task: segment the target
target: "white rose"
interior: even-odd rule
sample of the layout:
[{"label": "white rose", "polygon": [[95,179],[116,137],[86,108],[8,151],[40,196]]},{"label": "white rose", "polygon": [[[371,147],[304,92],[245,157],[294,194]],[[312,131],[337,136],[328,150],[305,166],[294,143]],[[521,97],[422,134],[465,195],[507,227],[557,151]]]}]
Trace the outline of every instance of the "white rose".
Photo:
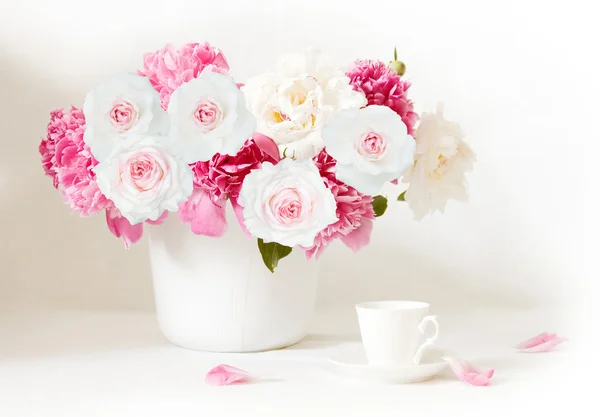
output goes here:
[{"label": "white rose", "polygon": [[323,129],[323,136],[327,151],[337,161],[336,168],[336,177],[347,184],[364,194],[373,195],[377,194],[385,183],[399,178],[413,164],[416,144],[412,136],[408,135],[406,126],[400,117],[388,107],[374,105],[358,110],[349,110],[341,112],[334,117]]},{"label": "white rose", "polygon": [[252,114],[247,110],[243,95],[232,78],[218,73],[205,71],[197,78],[193,79],[177,88],[171,96],[168,108],[168,113],[171,124],[170,137],[176,152],[183,156],[187,163],[210,160],[216,153],[234,155],[241,149],[247,139],[251,137],[256,127],[256,121]]},{"label": "white rose", "polygon": [[[90,91],[85,98],[83,108],[86,124],[84,139],[94,157],[101,162],[117,147],[123,145],[122,140],[134,140],[142,134],[166,134],[168,130],[168,120],[165,112],[161,107],[160,97],[147,78],[131,73],[126,73],[111,78]],[[123,133],[130,133],[133,135],[123,135]]]},{"label": "white rose", "polygon": [[243,207],[244,224],[251,235],[262,239],[266,242],[274,242],[291,247],[298,245],[306,247],[312,246],[316,235],[329,225],[337,221],[336,204],[333,194],[325,185],[316,166],[311,159],[294,160],[286,157],[276,165],[267,162],[263,163],[261,168],[253,171],[245,178],[240,195],[240,203]]},{"label": "white rose", "polygon": [[[104,161],[100,163],[93,169],[96,175],[96,181],[101,192],[114,203],[124,217],[133,225],[148,220],[155,220],[163,214],[165,210],[173,212],[178,210],[179,204],[187,199],[191,195],[193,187],[193,174],[189,165],[175,157],[165,145],[166,138],[161,136],[146,136],[130,142],[131,144],[117,149]],[[122,138],[126,141],[131,138]]]},{"label": "white rose", "polygon": [[465,174],[473,169],[475,158],[473,151],[463,139],[463,134],[458,124],[446,120],[443,115],[443,108],[439,105],[436,113],[425,113],[421,116],[419,126],[415,134],[417,145],[414,166],[404,175],[403,182],[410,184],[405,195],[405,199],[415,214],[415,219],[420,219],[430,212],[438,211],[443,213],[446,204],[449,199],[454,199],[464,201],[468,198]]},{"label": "white rose", "polygon": [[357,109],[366,105],[367,101],[363,93],[354,91],[349,83],[349,79],[342,71],[331,66],[318,51],[310,51],[307,55],[289,54],[280,58],[276,72],[251,78],[242,88],[250,109],[258,121],[258,132],[270,137],[279,145],[281,153],[286,149],[286,155],[292,155],[299,158],[314,157],[324,146],[320,130],[335,112],[345,109]]}]

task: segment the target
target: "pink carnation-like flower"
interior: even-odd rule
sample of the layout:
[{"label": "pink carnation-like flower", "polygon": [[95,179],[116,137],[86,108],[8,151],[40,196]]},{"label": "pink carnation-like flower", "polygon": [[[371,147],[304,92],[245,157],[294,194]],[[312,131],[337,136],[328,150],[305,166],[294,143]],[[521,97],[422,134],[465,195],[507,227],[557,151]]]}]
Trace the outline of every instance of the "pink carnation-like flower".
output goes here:
[{"label": "pink carnation-like flower", "polygon": [[309,248],[305,248],[307,260],[314,255],[318,258],[324,250],[333,240],[340,238],[345,245],[355,251],[368,244],[373,225],[374,213],[372,205],[372,197],[361,193],[337,179],[335,175],[336,160],[323,150],[313,159],[326,185],[332,192],[336,201],[338,221],[328,226],[315,237],[314,245]]},{"label": "pink carnation-like flower", "polygon": [[206,71],[216,72],[227,75],[229,71],[229,64],[221,51],[207,43],[189,43],[177,50],[171,43],[153,53],[145,53],[144,58],[144,64],[143,69],[138,71],[139,75],[146,76],[160,95],[163,109],[167,110],[170,96],[181,84],[197,77],[201,72]]},{"label": "pink carnation-like flower", "polygon": [[[257,144],[256,139],[253,138],[246,141],[243,147],[235,156],[216,154],[208,161],[202,162],[197,162],[192,165],[195,176],[194,181],[194,185],[203,189],[209,192],[213,200],[216,201],[228,195],[232,199],[237,200],[244,179],[251,171],[260,167],[262,162],[270,162],[276,164],[277,160]],[[274,149],[277,149],[275,144],[269,139],[273,144]]]},{"label": "pink carnation-like flower", "polygon": [[42,163],[46,174],[52,177],[54,186],[60,189],[66,203],[70,205],[72,209],[80,212],[82,216],[89,216],[109,206],[110,202],[100,191],[95,180],[95,175],[92,169],[98,162],[93,157],[83,139],[85,128],[85,120],[82,110],[72,107],[68,110],[58,109],[51,112],[51,119],[49,124],[47,137],[43,139],[39,147],[39,151],[42,156]]},{"label": "pink carnation-like flower", "polygon": [[[63,138],[67,129],[66,122],[73,120],[70,118],[65,119],[63,109],[57,109],[50,112],[51,119],[47,127],[47,136],[43,138],[38,148],[39,152],[42,157],[42,163],[45,174],[52,177],[54,187],[58,189],[58,182],[56,168],[56,162],[55,157],[56,151],[55,149],[57,141]],[[79,125],[75,122],[75,128]]]},{"label": "pink carnation-like flower", "polygon": [[414,135],[414,128],[415,124],[418,119],[418,115],[413,110],[413,103],[407,98],[407,91],[411,84],[407,81],[402,80],[400,76],[382,61],[374,60],[357,60],[345,74],[350,78],[350,83],[356,91],[361,91],[365,94],[368,101],[368,105],[383,105],[389,107],[399,115],[407,126],[408,134]]}]

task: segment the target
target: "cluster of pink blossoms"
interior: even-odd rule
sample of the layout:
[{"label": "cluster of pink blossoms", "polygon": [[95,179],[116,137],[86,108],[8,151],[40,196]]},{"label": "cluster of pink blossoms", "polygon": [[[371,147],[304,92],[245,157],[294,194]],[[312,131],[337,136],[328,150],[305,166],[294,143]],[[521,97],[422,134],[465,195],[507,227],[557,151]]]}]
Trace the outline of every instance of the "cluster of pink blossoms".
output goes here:
[{"label": "cluster of pink blossoms", "polygon": [[[100,192],[92,169],[98,163],[83,140],[85,121],[82,110],[73,107],[67,110],[52,110],[46,136],[39,146],[44,172],[53,179],[53,185],[61,191],[64,201],[83,216],[93,215],[104,210],[109,230],[125,242],[126,247],[140,240],[144,224],[131,225],[113,204]],[[191,164],[194,174],[194,191],[189,199],[180,205],[179,219],[190,226],[193,233],[211,236],[220,236],[226,231],[225,209],[227,200],[231,203],[243,229],[242,209],[237,202],[244,179],[252,171],[259,168],[264,161],[276,163],[280,160],[278,146],[269,138],[256,133],[235,156],[217,154],[207,161],[201,161]],[[338,221],[328,226],[317,235],[312,247],[304,248],[307,258],[318,257],[332,241],[339,239],[354,251],[368,244],[373,225],[374,214],[371,197],[361,193],[336,178],[336,161],[323,149],[314,159],[325,184],[335,198]],[[191,43],[177,49],[171,45],[144,56],[143,68],[137,74],[147,77],[160,96],[163,109],[167,109],[171,95],[180,85],[197,77],[206,70],[228,75],[229,66],[222,52],[208,44]],[[386,105],[400,116],[408,128],[408,133],[413,134],[417,116],[406,93],[410,85],[381,61],[356,61],[347,73],[353,89],[364,93],[370,105]],[[147,223],[160,224],[166,215],[157,220]]]},{"label": "cluster of pink blossoms", "polygon": [[[115,236],[123,239],[126,247],[140,240],[143,232],[143,224],[131,225],[105,196],[99,191],[92,168],[98,163],[83,140],[85,128],[85,120],[82,110],[72,106],[69,110],[57,109],[51,112],[51,117],[47,129],[47,136],[41,141],[39,148],[45,173],[53,179],[53,185],[61,191],[64,201],[83,216],[89,216],[105,210],[108,228]],[[160,95],[163,108],[167,108],[171,93],[181,84],[196,77],[203,71],[213,71],[227,74],[230,68],[223,54],[208,44],[190,43],[177,50],[171,45],[145,56],[143,70],[138,71],[140,75],[145,75]],[[147,221],[152,224],[161,224],[166,215],[153,222]]]},{"label": "cluster of pink blossoms", "polygon": [[[83,140],[83,136],[85,129],[85,120],[82,110],[72,106],[69,110],[57,109],[51,112],[51,118],[47,128],[47,136],[40,142],[39,149],[45,174],[53,178],[53,185],[60,190],[64,200],[74,211],[79,212],[81,216],[89,216],[105,210],[107,224],[111,232],[117,237],[122,238],[127,248],[141,239],[144,224],[131,225],[121,214],[111,201],[102,194],[97,185],[93,169],[98,163]],[[163,218],[151,223],[157,224],[161,222]]]}]

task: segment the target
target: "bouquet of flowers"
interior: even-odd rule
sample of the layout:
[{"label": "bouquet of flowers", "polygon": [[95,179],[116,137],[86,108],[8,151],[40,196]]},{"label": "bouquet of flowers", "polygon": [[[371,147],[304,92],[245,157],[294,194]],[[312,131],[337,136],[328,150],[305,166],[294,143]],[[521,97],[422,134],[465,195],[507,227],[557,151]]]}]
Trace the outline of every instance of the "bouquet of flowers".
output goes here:
[{"label": "bouquet of flowers", "polygon": [[39,147],[44,170],[69,206],[83,217],[104,211],[109,230],[128,247],[141,239],[144,224],[158,225],[172,212],[196,234],[220,238],[227,230],[226,207],[230,203],[240,225],[248,236],[256,239],[265,265],[273,272],[279,261],[294,250],[304,250],[307,258],[317,257],[337,238],[354,251],[368,244],[375,217],[383,215],[389,202],[380,192],[385,183],[404,183],[408,187],[395,200],[405,201],[419,219],[436,210],[443,212],[447,200],[467,198],[465,173],[472,169],[474,157],[458,125],[445,119],[440,106],[436,112],[418,116],[408,95],[410,84],[404,77],[406,67],[395,55],[391,62],[360,58],[343,70],[333,65],[318,51],[284,55],[273,70],[238,84],[230,75],[228,61],[220,50],[208,44],[189,43],[178,49],[171,45],[144,56],[142,68],[136,72],[119,74],[94,87],[86,96],[82,108],[52,110],[46,134]]}]

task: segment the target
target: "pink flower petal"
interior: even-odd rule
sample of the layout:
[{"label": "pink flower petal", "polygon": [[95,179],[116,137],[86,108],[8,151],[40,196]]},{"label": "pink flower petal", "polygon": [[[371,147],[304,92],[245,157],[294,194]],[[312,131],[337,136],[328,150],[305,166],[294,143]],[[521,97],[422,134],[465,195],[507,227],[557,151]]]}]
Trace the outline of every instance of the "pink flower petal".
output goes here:
[{"label": "pink flower petal", "polygon": [[488,368],[483,374],[486,378],[491,379],[494,374],[495,370],[491,368]]},{"label": "pink flower petal", "polygon": [[219,51],[215,57],[212,64],[218,67],[226,69],[224,70],[229,70],[229,65],[225,57],[222,52]]},{"label": "pink flower petal", "polygon": [[547,352],[553,349],[558,345],[566,341],[566,338],[557,338],[541,343],[538,345],[523,349],[519,349],[520,352],[529,353],[536,353]]},{"label": "pink flower petal", "polygon": [[529,353],[535,353],[546,352],[552,350],[555,346],[568,340],[566,338],[560,337],[553,333],[543,332],[536,336],[521,343],[516,346],[516,349],[522,352]]},{"label": "pink flower petal", "polygon": [[483,373],[479,371],[470,364],[457,356],[447,356],[442,358],[448,362],[452,370],[458,378],[460,380],[468,384],[476,386],[485,386],[489,384],[490,380],[494,373],[494,369],[488,369]]},{"label": "pink flower petal", "polygon": [[238,203],[237,198],[231,198],[230,200],[235,214],[240,226],[245,234],[249,237],[253,237],[252,236],[248,231],[244,223],[243,212],[243,207]]},{"label": "pink flower petal", "polygon": [[129,221],[124,217],[122,217],[118,209],[111,207],[106,210],[106,219],[109,230],[113,233],[114,236],[122,238],[126,248],[129,248],[132,244],[137,242],[141,239],[143,231],[143,223],[139,223],[135,225],[131,225]]},{"label": "pink flower petal", "polygon": [[276,161],[278,161],[281,159],[280,156],[279,149],[276,143],[270,138],[266,136],[259,133],[254,133],[252,137],[255,143],[260,149],[264,154],[268,155]]},{"label": "pink flower petal", "polygon": [[148,219],[145,222],[152,225],[159,225],[163,223],[166,219],[168,216],[169,213],[166,209],[161,216],[155,220],[153,221]]},{"label": "pink flower petal", "polygon": [[544,342],[544,341],[548,340],[554,336],[546,332],[543,332],[538,335],[531,338],[525,341],[524,341],[516,346],[517,349],[524,349],[532,347]]},{"label": "pink flower petal", "polygon": [[223,198],[214,202],[211,198],[210,194],[200,188],[195,188],[192,194],[188,200],[180,205],[178,213],[182,222],[191,224],[191,230],[194,234],[215,237],[219,237],[223,235],[227,228],[227,223],[225,215],[225,199]]},{"label": "pink flower petal", "polygon": [[248,372],[238,368],[229,365],[221,364],[209,371],[206,376],[205,381],[210,385],[219,386],[230,385],[240,383],[248,382],[252,379]]},{"label": "pink flower petal", "polygon": [[471,374],[465,374],[461,377],[458,378],[462,380],[462,381],[471,385],[478,386],[485,386],[489,385],[490,379],[485,376],[481,374],[469,373]]},{"label": "pink flower petal", "polygon": [[348,247],[355,252],[359,250],[364,246],[368,245],[370,240],[370,235],[373,229],[373,220],[365,218],[361,220],[361,226],[354,230],[349,233],[350,234],[340,236],[341,241]]}]

